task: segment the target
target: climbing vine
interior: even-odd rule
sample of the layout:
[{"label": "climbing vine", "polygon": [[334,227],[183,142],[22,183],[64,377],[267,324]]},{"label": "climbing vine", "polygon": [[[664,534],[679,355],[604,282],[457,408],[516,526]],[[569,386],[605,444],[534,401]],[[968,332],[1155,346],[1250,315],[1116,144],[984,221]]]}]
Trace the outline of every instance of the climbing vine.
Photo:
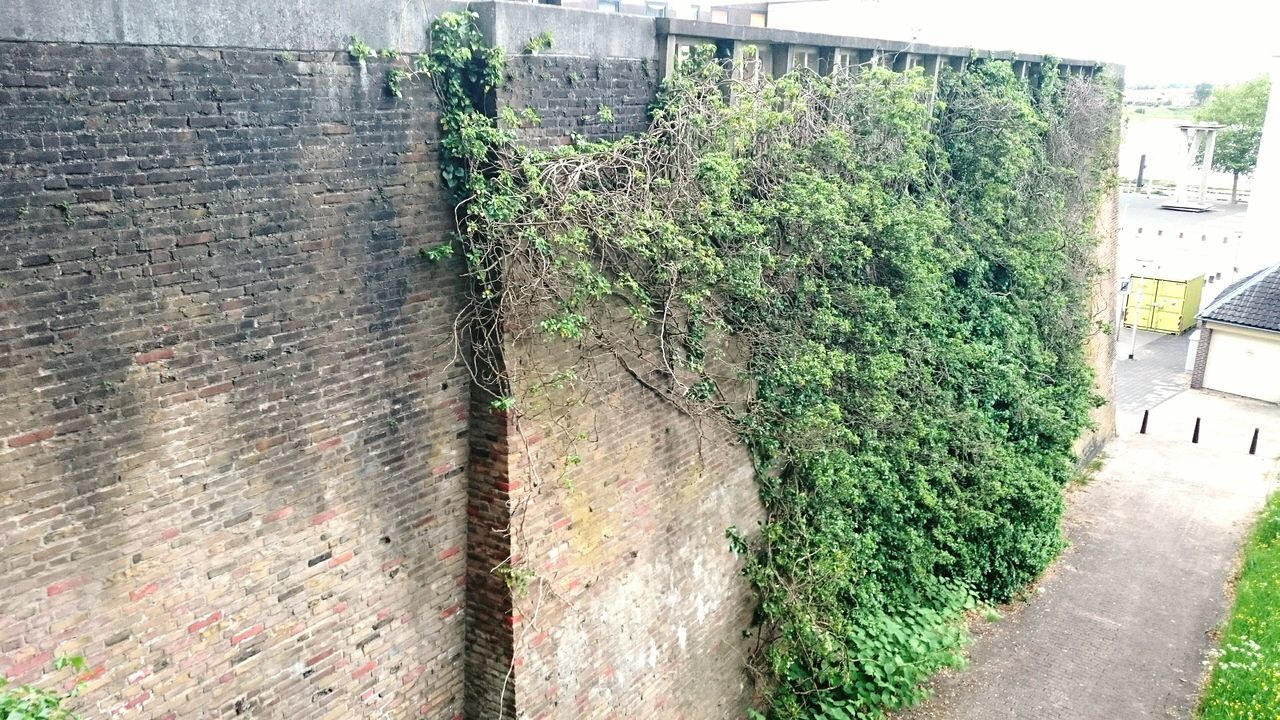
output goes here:
[{"label": "climbing vine", "polygon": [[[1088,313],[1099,199],[1111,180],[1117,97],[1108,81],[1046,74],[1028,83],[1003,62],[978,61],[933,83],[920,73],[865,67],[821,77],[804,71],[772,79],[751,64],[729,68],[701,49],[664,83],[647,132],[610,142],[575,141],[561,149],[541,150],[518,143],[518,113],[485,113],[502,75],[502,56],[484,44],[469,15],[454,14],[435,21],[430,52],[415,60],[415,71],[431,79],[441,102],[443,180],[457,194],[460,245],[474,290],[465,325],[477,384],[493,392],[495,409],[522,414],[552,408],[548,395],[576,391],[602,357],[683,411],[732,429],[753,452],[767,518],[761,529],[729,529],[758,599],[753,666],[760,683],[759,715],[775,718],[872,718],[920,699],[923,678],[962,659],[963,614],[979,601],[1004,601],[1038,574],[1061,548],[1062,487],[1072,474],[1072,447],[1097,403],[1083,347],[1097,323]],[[505,358],[512,349],[541,338],[562,342],[561,365]]]}]

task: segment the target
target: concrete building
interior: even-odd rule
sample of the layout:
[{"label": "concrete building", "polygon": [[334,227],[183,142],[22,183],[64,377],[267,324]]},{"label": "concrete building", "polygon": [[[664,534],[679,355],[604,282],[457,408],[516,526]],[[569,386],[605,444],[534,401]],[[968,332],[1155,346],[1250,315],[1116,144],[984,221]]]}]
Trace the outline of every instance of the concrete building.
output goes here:
[{"label": "concrete building", "polygon": [[762,2],[690,2],[686,0],[537,0],[538,4],[614,13],[641,15],[652,17],[664,17],[757,27],[768,27],[769,6],[776,3]]},{"label": "concrete building", "polygon": [[1280,262],[1247,276],[1230,287],[1200,314],[1200,331],[1191,383],[1193,387],[1211,389],[1280,404]]}]

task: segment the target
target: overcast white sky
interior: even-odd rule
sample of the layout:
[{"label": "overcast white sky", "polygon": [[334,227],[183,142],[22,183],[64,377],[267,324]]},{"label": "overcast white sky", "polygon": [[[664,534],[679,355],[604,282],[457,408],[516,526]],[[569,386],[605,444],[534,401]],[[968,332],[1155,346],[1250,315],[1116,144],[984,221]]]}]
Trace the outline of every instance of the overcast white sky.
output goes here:
[{"label": "overcast white sky", "polygon": [[843,34],[908,40],[907,32],[921,42],[1013,50],[1029,53],[1050,52],[1061,56],[1124,63],[1129,84],[1209,81],[1217,83],[1242,81],[1266,72],[1269,57],[1280,53],[1280,0],[1215,0],[1209,3],[1186,0],[1065,0],[1057,3],[1004,0],[829,0],[772,6],[770,24],[806,24],[811,29]]}]

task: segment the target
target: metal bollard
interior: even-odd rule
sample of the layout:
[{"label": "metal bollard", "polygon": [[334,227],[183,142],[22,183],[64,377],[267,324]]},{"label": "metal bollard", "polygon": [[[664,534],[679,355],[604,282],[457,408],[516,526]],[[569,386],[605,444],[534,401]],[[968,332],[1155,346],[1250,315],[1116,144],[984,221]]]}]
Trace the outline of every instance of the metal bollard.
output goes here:
[{"label": "metal bollard", "polygon": [[1144,414],[1141,423],[1140,434],[1145,434],[1147,433],[1149,414],[1149,410],[1144,410]]},{"label": "metal bollard", "polygon": [[1259,429],[1255,428],[1253,432],[1252,438],[1249,450],[1249,455],[1256,455],[1257,448],[1259,436]]},{"label": "metal bollard", "polygon": [[1195,444],[1199,443],[1200,434],[1201,426],[1201,418],[1197,417],[1196,420],[1192,438],[1192,443]]}]

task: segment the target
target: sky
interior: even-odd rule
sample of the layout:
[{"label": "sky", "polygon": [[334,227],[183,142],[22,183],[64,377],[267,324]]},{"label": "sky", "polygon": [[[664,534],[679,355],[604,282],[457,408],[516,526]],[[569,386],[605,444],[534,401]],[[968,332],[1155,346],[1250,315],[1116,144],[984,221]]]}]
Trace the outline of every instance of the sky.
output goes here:
[{"label": "sky", "polygon": [[842,34],[1033,53],[1049,52],[1059,56],[1125,64],[1128,85],[1209,82],[1217,84],[1244,81],[1266,72],[1269,58],[1280,53],[1280,0],[1219,0],[1212,2],[1181,0],[1075,0],[1053,3],[1006,0],[815,0],[770,6],[770,24]]}]

